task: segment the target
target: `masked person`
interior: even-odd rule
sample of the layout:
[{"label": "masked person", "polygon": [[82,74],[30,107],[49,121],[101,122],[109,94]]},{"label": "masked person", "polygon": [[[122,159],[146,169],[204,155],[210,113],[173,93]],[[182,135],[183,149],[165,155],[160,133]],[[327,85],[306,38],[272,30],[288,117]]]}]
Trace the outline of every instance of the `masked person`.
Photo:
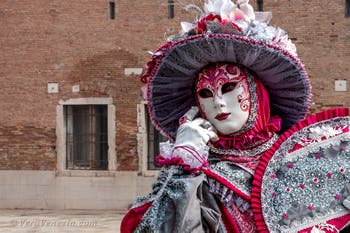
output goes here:
[{"label": "masked person", "polygon": [[348,210],[350,155],[349,115],[347,109],[332,109],[306,117],[311,99],[310,83],[306,71],[296,54],[295,47],[283,30],[267,25],[268,14],[255,14],[246,0],[236,2],[216,0],[206,3],[201,19],[195,23],[182,23],[183,31],[156,50],[147,66],[147,71],[141,78],[148,86],[148,104],[150,116],[155,126],[173,142],[162,144],[158,163],[163,165],[151,194],[138,198],[123,220],[120,232],[312,232],[336,232],[346,227],[350,219]]}]

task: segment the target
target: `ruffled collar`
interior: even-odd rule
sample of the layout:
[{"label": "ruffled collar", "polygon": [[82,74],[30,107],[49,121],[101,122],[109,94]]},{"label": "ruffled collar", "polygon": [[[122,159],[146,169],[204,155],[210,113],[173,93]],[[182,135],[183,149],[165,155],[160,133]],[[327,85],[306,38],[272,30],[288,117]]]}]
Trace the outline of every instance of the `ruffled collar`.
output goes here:
[{"label": "ruffled collar", "polygon": [[211,145],[215,148],[223,150],[227,150],[231,149],[238,150],[251,150],[264,144],[269,141],[275,136],[275,132],[279,131],[281,127],[281,117],[271,117],[271,118],[267,125],[257,133],[255,129],[250,130],[247,132],[240,135],[229,137],[219,135],[219,140],[215,142],[211,142]]}]

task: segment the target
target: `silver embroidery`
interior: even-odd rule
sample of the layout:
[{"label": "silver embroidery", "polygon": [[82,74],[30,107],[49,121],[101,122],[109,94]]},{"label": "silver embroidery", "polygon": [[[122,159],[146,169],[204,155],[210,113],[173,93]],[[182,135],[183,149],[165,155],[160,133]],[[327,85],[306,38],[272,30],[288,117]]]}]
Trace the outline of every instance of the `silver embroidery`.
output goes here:
[{"label": "silver embroidery", "polygon": [[217,154],[224,155],[246,156],[255,156],[260,154],[266,151],[271,148],[272,145],[278,140],[279,136],[278,134],[274,134],[268,141],[261,145],[253,148],[253,149],[244,150],[228,149],[220,149],[216,148],[211,144],[209,142],[210,151]]},{"label": "silver embroidery", "polygon": [[[211,170],[224,178],[234,186],[238,188],[240,190],[247,195],[250,196],[252,179],[252,175],[251,174],[230,162],[226,161],[222,161],[212,165],[210,165]],[[215,193],[221,193],[220,190],[222,186],[218,181],[215,188]]]},{"label": "silver embroidery", "polygon": [[320,223],[322,224],[319,224],[313,227],[310,233],[338,233],[339,231],[336,227],[330,224],[324,223]]},{"label": "silver embroidery", "polygon": [[164,192],[168,183],[173,176],[173,174],[182,172],[183,168],[175,166],[171,166],[169,167],[163,167],[160,172],[159,172],[157,181],[154,183],[153,188],[154,189],[153,193],[146,195],[137,197],[131,208],[135,208],[141,206],[146,203],[149,202],[153,201],[159,198]]},{"label": "silver embroidery", "polygon": [[180,179],[173,178],[178,175],[183,173],[183,169],[179,167],[172,166],[168,168],[163,168],[160,172],[157,180],[153,186],[153,190],[152,194],[139,198],[133,206],[133,208],[141,205],[147,202],[153,201],[152,205],[146,212],[143,217],[141,222],[135,230],[136,233],[151,232],[160,233],[159,230],[161,223],[163,223],[166,218],[166,211],[169,207],[169,203],[171,203],[171,199],[178,199],[182,197],[184,192],[188,192],[188,185],[184,180]]},{"label": "silver embroidery", "polygon": [[[286,232],[297,231],[324,222],[329,219],[341,216],[349,212],[342,206],[342,202],[350,193],[350,133],[339,133],[338,129],[344,129],[345,126],[349,127],[350,123],[350,117],[341,117],[320,122],[304,128],[290,136],[280,147],[269,162],[263,178],[261,196],[263,215],[270,232]],[[297,144],[301,144],[307,142],[305,147],[294,151],[292,150]],[[334,129],[329,131],[322,137],[321,133],[326,129]]]},{"label": "silver embroidery", "polygon": [[304,135],[296,141],[297,143],[303,146],[305,146],[309,144],[317,142],[321,142],[323,139],[327,139],[333,137],[342,133],[344,128],[345,127],[335,128],[333,126],[327,125],[321,125],[323,126],[318,126],[314,128],[310,128],[309,131],[309,133]]}]

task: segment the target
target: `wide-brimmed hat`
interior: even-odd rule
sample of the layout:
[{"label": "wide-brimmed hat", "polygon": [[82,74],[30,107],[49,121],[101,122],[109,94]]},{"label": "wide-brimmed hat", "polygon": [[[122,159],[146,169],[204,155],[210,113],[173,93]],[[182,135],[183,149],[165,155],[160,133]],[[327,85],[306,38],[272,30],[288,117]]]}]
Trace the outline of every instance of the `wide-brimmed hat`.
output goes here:
[{"label": "wide-brimmed hat", "polygon": [[271,105],[271,115],[279,115],[282,119],[282,130],[285,130],[304,118],[308,110],[311,99],[311,88],[307,73],[297,56],[295,46],[282,29],[270,26],[259,18],[264,18],[262,13],[253,12],[251,6],[246,3],[236,4],[228,0],[213,0],[205,4],[205,13],[196,23],[182,23],[182,32],[177,35],[170,37],[168,41],[156,50],[147,64],[145,73],[141,76],[141,80],[148,84],[148,108],[151,119],[157,128],[171,139],[175,138],[178,125],[178,119],[188,111],[192,105],[196,105],[195,94],[195,86],[197,75],[205,66],[212,63],[223,62],[240,64],[255,73],[269,92]]}]

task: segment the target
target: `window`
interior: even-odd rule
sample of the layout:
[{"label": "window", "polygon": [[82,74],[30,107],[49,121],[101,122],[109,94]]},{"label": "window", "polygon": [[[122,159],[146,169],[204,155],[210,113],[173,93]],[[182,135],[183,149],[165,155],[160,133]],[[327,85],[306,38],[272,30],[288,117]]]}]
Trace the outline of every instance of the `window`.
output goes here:
[{"label": "window", "polygon": [[66,169],[73,169],[104,170],[108,170],[108,142],[107,119],[107,105],[66,105],[64,111],[65,111],[66,145]]},{"label": "window", "polygon": [[345,5],[345,17],[350,17],[350,0],[346,0]]},{"label": "window", "polygon": [[109,19],[115,19],[115,2],[111,0],[109,2]]},{"label": "window", "polygon": [[263,0],[257,0],[257,10],[261,12],[263,11]]},{"label": "window", "polygon": [[153,125],[149,117],[147,109],[147,101],[141,101],[141,103],[137,105],[137,113],[138,131],[137,136],[139,161],[140,173],[145,176],[155,176],[160,168],[156,162],[156,158],[159,154],[159,143],[169,140],[159,132]]},{"label": "window", "polygon": [[116,134],[115,116],[116,110],[112,97],[104,98],[97,98],[91,97],[89,98],[76,98],[64,100],[60,100],[56,108],[56,133],[57,139],[56,143],[57,157],[57,167],[58,175],[63,176],[95,176],[99,173],[109,174],[110,171],[116,171],[117,167],[116,146],[116,142],[115,138]]},{"label": "window", "polygon": [[147,170],[157,170],[160,168],[157,164],[156,162],[156,158],[159,154],[159,143],[167,141],[168,139],[157,130],[152,123],[147,112],[148,111],[144,111],[146,112],[145,116],[146,120],[147,142],[148,147],[147,154]]},{"label": "window", "polygon": [[174,0],[168,0],[168,19],[170,19],[174,18]]}]

